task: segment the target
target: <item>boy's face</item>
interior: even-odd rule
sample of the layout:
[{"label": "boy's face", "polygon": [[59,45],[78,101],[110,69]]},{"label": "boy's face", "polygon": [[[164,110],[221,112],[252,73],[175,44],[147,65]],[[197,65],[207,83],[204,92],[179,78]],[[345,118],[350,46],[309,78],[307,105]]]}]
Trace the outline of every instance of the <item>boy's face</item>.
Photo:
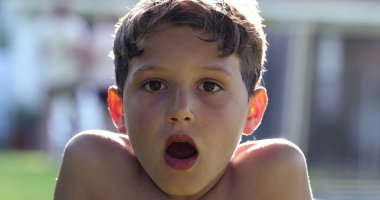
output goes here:
[{"label": "boy's face", "polygon": [[170,196],[182,196],[199,195],[211,188],[223,174],[240,140],[249,109],[249,97],[240,73],[239,58],[235,55],[227,57],[219,57],[217,44],[203,41],[198,37],[207,38],[211,35],[186,27],[178,27],[167,25],[160,25],[139,44],[144,50],[143,54],[130,60],[130,67],[123,94],[123,108],[127,130],[135,154],[142,166],[158,187]]}]

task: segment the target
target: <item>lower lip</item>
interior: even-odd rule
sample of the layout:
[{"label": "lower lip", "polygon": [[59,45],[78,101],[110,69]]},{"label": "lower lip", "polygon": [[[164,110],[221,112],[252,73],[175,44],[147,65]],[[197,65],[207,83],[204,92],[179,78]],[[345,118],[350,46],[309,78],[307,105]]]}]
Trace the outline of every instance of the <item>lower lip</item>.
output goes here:
[{"label": "lower lip", "polygon": [[168,165],[172,168],[178,170],[187,170],[193,167],[195,164],[197,160],[198,155],[185,159],[178,159],[171,156],[167,154],[165,154],[165,160]]}]

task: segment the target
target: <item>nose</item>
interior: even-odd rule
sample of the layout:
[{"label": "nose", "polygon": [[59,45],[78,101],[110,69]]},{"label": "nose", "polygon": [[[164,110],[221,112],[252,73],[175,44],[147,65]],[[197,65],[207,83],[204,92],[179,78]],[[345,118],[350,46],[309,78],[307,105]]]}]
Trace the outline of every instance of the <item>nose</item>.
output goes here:
[{"label": "nose", "polygon": [[173,92],[172,97],[171,106],[169,106],[169,110],[167,116],[167,121],[170,123],[180,123],[191,122],[195,120],[194,115],[192,111],[192,99],[191,94],[190,94],[183,89],[178,88],[174,91]]}]

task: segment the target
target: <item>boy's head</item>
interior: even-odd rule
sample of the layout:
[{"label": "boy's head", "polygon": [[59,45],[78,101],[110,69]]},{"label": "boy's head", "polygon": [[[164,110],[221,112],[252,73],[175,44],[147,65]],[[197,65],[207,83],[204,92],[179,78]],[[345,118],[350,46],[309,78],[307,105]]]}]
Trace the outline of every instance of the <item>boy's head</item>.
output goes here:
[{"label": "boy's head", "polygon": [[265,50],[265,41],[255,3],[251,15],[245,18],[241,12],[229,4],[217,1],[175,0],[143,1],[123,19],[116,34],[114,50],[116,70],[117,86],[109,89],[108,97],[109,109],[113,120],[120,131],[128,133],[133,152],[144,170],[161,190],[172,197],[179,196],[199,197],[212,188],[224,174],[243,133],[250,134],[259,125],[266,108],[267,98],[265,89],[257,86],[262,75]]},{"label": "boy's head", "polygon": [[256,87],[260,84],[264,69],[263,65],[265,60],[266,42],[265,35],[262,28],[262,18],[258,15],[257,2],[254,0],[241,0],[237,1],[233,0],[142,0],[128,14],[121,18],[116,27],[115,39],[113,53],[115,66],[116,82],[120,95],[122,93],[129,69],[130,60],[144,51],[144,48],[139,47],[139,43],[159,24],[167,23],[177,26],[187,26],[212,33],[210,37],[201,39],[210,42],[217,42],[220,56],[228,56],[235,53],[239,56],[241,75],[246,87],[248,94],[251,95]]}]

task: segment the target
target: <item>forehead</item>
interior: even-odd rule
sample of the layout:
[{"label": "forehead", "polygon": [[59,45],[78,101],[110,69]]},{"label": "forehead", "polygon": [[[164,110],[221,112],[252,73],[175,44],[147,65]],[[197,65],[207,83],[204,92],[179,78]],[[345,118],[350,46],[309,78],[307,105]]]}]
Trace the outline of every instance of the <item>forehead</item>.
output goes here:
[{"label": "forehead", "polygon": [[[173,52],[175,47],[179,44],[182,48],[192,49],[202,47],[200,48],[206,49],[213,53],[217,56],[218,51],[218,47],[216,42],[208,42],[204,40],[211,38],[212,34],[210,33],[199,29],[186,26],[178,26],[172,25],[168,23],[164,23],[158,25],[151,30],[143,39],[138,41],[138,47],[145,50],[143,52],[159,49],[168,53]],[[171,49],[167,48],[170,47]]]},{"label": "forehead", "polygon": [[143,49],[143,53],[139,56],[134,57],[131,61],[131,67],[138,63],[146,65],[182,65],[191,64],[209,66],[221,65],[234,66],[239,66],[239,60],[240,60],[236,54],[221,57],[217,42],[204,41],[212,37],[212,33],[193,28],[186,26],[176,26],[168,24],[160,24],[152,30],[142,39],[138,43],[138,48]]}]

